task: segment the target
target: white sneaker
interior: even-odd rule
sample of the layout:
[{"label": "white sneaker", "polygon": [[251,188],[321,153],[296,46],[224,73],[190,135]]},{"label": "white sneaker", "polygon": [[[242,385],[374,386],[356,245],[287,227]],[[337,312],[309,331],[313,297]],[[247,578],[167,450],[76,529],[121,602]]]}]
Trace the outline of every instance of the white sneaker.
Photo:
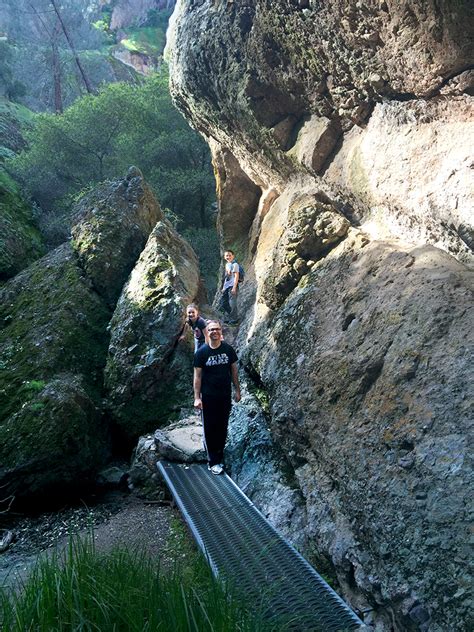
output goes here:
[{"label": "white sneaker", "polygon": [[215,464],[217,465],[213,465],[210,469],[213,474],[218,475],[222,474],[224,471],[223,465],[219,464]]}]

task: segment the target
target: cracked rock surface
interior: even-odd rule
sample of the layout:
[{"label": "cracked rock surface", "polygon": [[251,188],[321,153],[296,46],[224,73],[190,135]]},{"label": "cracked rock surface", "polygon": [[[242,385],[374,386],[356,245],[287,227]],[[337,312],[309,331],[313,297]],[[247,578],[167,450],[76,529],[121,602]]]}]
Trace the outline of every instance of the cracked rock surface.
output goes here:
[{"label": "cracked rock surface", "polygon": [[[219,220],[222,243],[235,250],[247,273],[239,294],[242,321],[237,342],[244,364],[268,405],[267,435],[250,431],[241,448],[233,450],[235,474],[253,472],[252,458],[263,464],[275,445],[281,451],[292,493],[276,493],[274,470],[248,490],[272,521],[304,549],[328,564],[344,596],[377,632],[467,632],[473,625],[470,575],[467,563],[468,493],[473,477],[467,442],[472,430],[472,348],[473,232],[472,195],[473,95],[468,36],[474,13],[466,2],[322,2],[311,0],[178,0],[170,40],[172,90],[176,105],[209,140],[218,176]],[[251,416],[241,427],[252,430]],[[285,509],[278,512],[279,496]]]}]

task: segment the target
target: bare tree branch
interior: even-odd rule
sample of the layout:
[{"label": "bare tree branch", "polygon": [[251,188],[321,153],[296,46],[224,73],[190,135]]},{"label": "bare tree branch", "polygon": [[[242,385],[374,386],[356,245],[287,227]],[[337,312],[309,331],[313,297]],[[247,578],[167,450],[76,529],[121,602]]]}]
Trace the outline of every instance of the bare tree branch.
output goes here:
[{"label": "bare tree branch", "polygon": [[88,93],[91,94],[93,91],[78,56],[65,24],[63,20],[55,0],[50,0],[52,6],[58,18],[65,37],[72,52],[85,86]]}]

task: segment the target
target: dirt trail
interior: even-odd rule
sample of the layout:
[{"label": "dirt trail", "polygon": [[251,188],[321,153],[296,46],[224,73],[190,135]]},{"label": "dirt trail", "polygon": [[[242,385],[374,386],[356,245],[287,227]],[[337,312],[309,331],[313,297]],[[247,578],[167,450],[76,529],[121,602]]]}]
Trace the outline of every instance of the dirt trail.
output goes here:
[{"label": "dirt trail", "polygon": [[130,493],[113,491],[108,493],[94,506],[79,505],[64,508],[58,511],[41,514],[34,517],[19,517],[11,527],[15,534],[15,541],[4,553],[0,554],[0,586],[11,586],[19,579],[25,578],[40,555],[49,553],[58,548],[62,548],[68,543],[68,534],[79,534],[85,536],[93,529],[96,550],[105,552],[117,546],[125,546],[129,548],[143,547],[150,556],[166,556],[170,548],[170,542],[174,536],[171,527],[172,522],[178,515],[175,509],[167,505],[153,504],[140,499]]}]

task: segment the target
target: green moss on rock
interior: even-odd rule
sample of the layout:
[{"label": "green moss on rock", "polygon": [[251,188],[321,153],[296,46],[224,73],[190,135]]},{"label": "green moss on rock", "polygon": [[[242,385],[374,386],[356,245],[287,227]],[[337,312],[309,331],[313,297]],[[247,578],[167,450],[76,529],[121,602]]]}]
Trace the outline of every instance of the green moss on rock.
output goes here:
[{"label": "green moss on rock", "polygon": [[104,432],[101,428],[99,411],[103,370],[108,341],[106,329],[111,314],[77,264],[77,258],[69,244],[64,244],[6,283],[0,291],[0,415],[0,485],[6,485],[12,494],[30,494],[53,483],[65,484],[78,474],[93,469],[104,450]]},{"label": "green moss on rock", "polygon": [[182,330],[184,306],[195,298],[199,289],[199,275],[197,258],[191,248],[176,232],[168,221],[164,220],[157,223],[119,299],[111,324],[111,338],[105,374],[108,404],[112,418],[128,436],[135,437],[175,418],[177,412],[188,398],[192,398],[192,353],[177,342]]},{"label": "green moss on rock", "polygon": [[15,183],[5,172],[0,169],[0,280],[5,280],[13,276],[42,255],[45,250],[42,238],[34,222],[31,208],[22,198]]},{"label": "green moss on rock", "polygon": [[163,217],[160,207],[138,169],[131,167],[126,178],[104,183],[80,199],[75,209],[76,223],[72,230],[72,245],[79,258],[81,265],[99,293],[110,305],[114,305],[128,276],[146,243],[147,238],[157,221]]}]

